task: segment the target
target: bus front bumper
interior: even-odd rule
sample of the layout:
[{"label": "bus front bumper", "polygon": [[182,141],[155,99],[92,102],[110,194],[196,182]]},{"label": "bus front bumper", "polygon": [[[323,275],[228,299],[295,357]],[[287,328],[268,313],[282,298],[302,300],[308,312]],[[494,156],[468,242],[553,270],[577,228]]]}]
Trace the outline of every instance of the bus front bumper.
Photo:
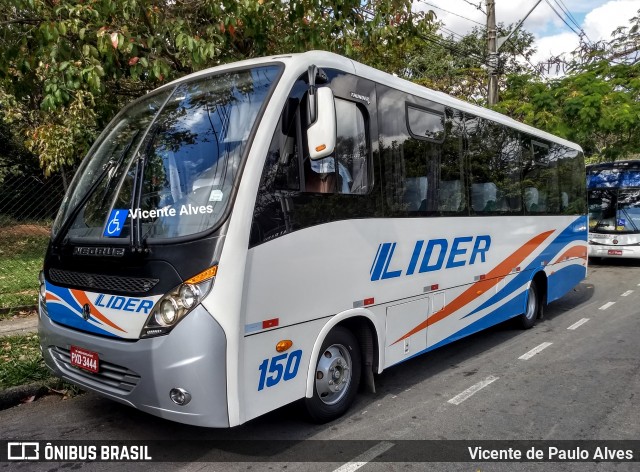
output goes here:
[{"label": "bus front bumper", "polygon": [[640,246],[619,246],[613,245],[591,244],[589,246],[589,257],[635,258],[640,258]]},{"label": "bus front bumper", "polygon": [[[134,341],[114,339],[85,333],[53,322],[46,314],[46,310],[40,310],[39,331],[42,354],[48,367],[58,376],[85,389],[146,412],[169,420],[192,425],[212,427],[229,427],[226,381],[226,338],[223,329],[201,305],[190,313],[167,335]],[[99,372],[95,374],[72,366],[70,362],[71,345],[99,355]],[[175,388],[185,389],[191,396],[190,402],[180,407],[171,399],[169,391]]]}]

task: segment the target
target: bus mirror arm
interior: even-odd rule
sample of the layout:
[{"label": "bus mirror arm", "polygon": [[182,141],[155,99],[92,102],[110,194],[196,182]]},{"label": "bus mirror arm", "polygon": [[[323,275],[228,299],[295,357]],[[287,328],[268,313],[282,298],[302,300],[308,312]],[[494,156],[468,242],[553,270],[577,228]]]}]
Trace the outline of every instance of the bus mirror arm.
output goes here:
[{"label": "bus mirror arm", "polygon": [[317,119],[318,101],[316,92],[317,90],[317,83],[328,83],[328,77],[324,71],[315,65],[310,65],[308,68],[308,122],[310,125],[315,123]]}]

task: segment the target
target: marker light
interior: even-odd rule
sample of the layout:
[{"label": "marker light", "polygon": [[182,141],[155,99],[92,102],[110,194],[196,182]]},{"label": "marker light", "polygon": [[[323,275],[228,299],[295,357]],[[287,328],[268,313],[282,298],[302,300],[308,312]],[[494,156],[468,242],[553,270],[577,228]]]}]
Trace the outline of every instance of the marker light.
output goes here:
[{"label": "marker light", "polygon": [[324,150],[325,148],[326,150],[326,146],[327,145],[324,144],[320,145],[315,148],[316,152],[320,152]]},{"label": "marker light", "polygon": [[294,343],[290,340],[280,340],[276,345],[276,351],[279,352],[284,352],[288,350],[293,344]]},{"label": "marker light", "polygon": [[194,284],[194,285],[214,277],[217,275],[218,266],[216,265],[192,277],[185,281],[186,284]]}]

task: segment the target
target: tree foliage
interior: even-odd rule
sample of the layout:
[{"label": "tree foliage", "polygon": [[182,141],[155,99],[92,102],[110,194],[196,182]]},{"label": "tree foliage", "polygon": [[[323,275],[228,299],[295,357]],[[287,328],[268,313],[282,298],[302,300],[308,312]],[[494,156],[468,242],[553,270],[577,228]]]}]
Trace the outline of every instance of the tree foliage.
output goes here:
[{"label": "tree foliage", "polygon": [[581,144],[587,156],[591,156],[591,161],[606,161],[637,156],[640,152],[640,62],[638,56],[640,45],[640,16],[631,19],[630,26],[617,29],[612,40],[594,45],[584,45],[573,53],[572,59],[566,66],[567,75],[546,81],[526,75],[509,77],[507,91],[497,109],[515,118]]},{"label": "tree foliage", "polygon": [[[441,37],[433,35],[428,36],[429,46],[421,51],[412,50],[405,59],[405,68],[401,74],[407,78],[430,88],[444,92],[462,99],[483,105],[487,104],[488,78],[487,66],[489,61],[486,28],[476,28],[461,38],[456,38],[452,35]],[[514,33],[501,49],[498,67],[499,77],[499,89],[504,90],[507,85],[507,74],[536,74],[534,66],[528,62],[535,52],[533,35],[521,29]],[[498,37],[507,37],[514,26],[499,24],[498,29]]]},{"label": "tree foliage", "polygon": [[378,67],[387,59],[397,57],[396,50],[409,38],[432,31],[432,13],[413,12],[411,0],[191,0],[0,0],[0,46],[4,53],[0,59],[0,103],[4,121],[21,133],[28,148],[39,155],[42,167],[47,174],[75,164],[86,152],[97,133],[123,104],[168,81],[197,70],[237,60],[267,55],[322,49],[338,52]]}]

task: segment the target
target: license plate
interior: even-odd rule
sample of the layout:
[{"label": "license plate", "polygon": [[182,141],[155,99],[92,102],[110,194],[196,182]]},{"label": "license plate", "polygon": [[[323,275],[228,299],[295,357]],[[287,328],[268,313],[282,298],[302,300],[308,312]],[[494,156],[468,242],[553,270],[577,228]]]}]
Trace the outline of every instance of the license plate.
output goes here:
[{"label": "license plate", "polygon": [[622,250],[610,250],[612,249],[608,250],[608,255],[615,255],[620,256],[624,253],[623,252]]},{"label": "license plate", "polygon": [[70,351],[71,363],[72,365],[91,372],[97,373],[99,369],[99,357],[97,353],[75,346],[71,346]]}]

